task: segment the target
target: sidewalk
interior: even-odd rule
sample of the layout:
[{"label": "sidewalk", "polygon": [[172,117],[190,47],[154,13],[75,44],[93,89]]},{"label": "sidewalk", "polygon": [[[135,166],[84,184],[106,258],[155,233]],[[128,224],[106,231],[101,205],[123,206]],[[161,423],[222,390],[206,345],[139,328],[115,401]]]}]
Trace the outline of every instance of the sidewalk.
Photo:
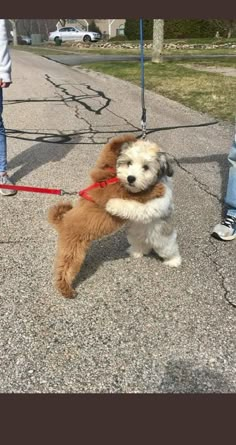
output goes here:
[{"label": "sidewalk", "polygon": [[[52,286],[52,270],[55,252],[56,234],[47,222],[47,209],[61,198],[53,196],[25,193],[19,193],[14,197],[1,197],[1,230],[0,345],[1,363],[0,392],[73,392],[152,392],[236,392],[235,361],[235,309],[231,303],[235,304],[235,243],[222,243],[210,237],[211,229],[220,218],[227,176],[227,156],[233,135],[233,128],[148,91],[146,97],[148,129],[154,129],[148,137],[160,144],[175,160],[174,188],[176,224],[183,261],[181,268],[174,270],[164,267],[154,255],[133,261],[126,255],[127,241],[123,231],[93,244],[76,283],[78,295],[74,300],[63,299]],[[88,172],[93,165],[102,146],[109,138],[118,133],[131,132],[139,134],[141,111],[139,88],[126,82],[82,69],[73,69],[32,54],[12,51],[14,83],[5,94],[4,114],[8,137],[9,166],[10,172],[17,184],[60,188],[70,191],[82,189],[88,182]]]}]

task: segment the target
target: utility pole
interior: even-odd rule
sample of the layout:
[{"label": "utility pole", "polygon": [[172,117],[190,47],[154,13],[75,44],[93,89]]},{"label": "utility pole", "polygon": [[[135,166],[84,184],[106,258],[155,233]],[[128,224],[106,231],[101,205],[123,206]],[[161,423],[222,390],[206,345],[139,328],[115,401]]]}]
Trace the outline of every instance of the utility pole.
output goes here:
[{"label": "utility pole", "polygon": [[163,60],[162,54],[163,50],[164,34],[164,20],[162,19],[153,19],[153,43],[152,62],[155,63],[161,63]]}]

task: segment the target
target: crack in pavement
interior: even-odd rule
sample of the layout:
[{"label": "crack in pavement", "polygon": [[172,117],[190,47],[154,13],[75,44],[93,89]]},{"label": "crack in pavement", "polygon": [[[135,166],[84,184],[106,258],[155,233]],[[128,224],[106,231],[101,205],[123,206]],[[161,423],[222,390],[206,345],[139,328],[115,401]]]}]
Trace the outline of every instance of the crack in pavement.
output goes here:
[{"label": "crack in pavement", "polygon": [[[141,129],[137,127],[130,123],[127,119],[122,116],[120,116],[114,112],[109,109],[109,106],[111,102],[111,98],[108,98],[103,91],[93,89],[90,85],[86,84],[80,84],[85,87],[89,90],[95,93],[94,95],[84,94],[80,96],[73,94],[69,93],[67,89],[60,84],[55,83],[47,73],[45,75],[46,80],[52,84],[56,89],[60,89],[62,94],[58,93],[65,105],[69,107],[68,100],[64,99],[63,93],[70,99],[70,102],[77,102],[75,113],[75,117],[84,121],[88,126],[88,130],[95,135],[97,134],[96,130],[93,127],[91,123],[79,114],[79,105],[84,106],[87,110],[96,114],[101,114],[104,109],[107,109],[107,111],[122,120],[126,123],[126,125],[130,126],[136,130],[134,131],[141,131]],[[101,105],[99,109],[97,110],[94,109],[85,102],[86,101],[81,100],[82,98],[86,99],[91,99],[95,98],[99,99],[101,98],[106,101],[105,105]],[[93,139],[91,140],[95,143]]]},{"label": "crack in pavement", "polygon": [[117,117],[123,120],[123,122],[124,120],[126,124],[131,126],[132,127],[137,131],[141,131],[141,128],[138,127],[130,123],[127,119],[122,116],[120,116],[114,112],[109,109],[108,108],[108,112]]},{"label": "crack in pavement", "polygon": [[88,127],[88,131],[87,135],[88,135],[90,140],[95,144],[96,144],[95,139],[94,141],[94,136],[96,136],[97,132],[94,130],[92,125],[90,121],[89,121],[84,117],[80,116],[79,111],[79,105],[76,105],[75,110],[75,114],[74,114],[76,118],[83,120]]},{"label": "crack in pavement", "polygon": [[[99,109],[99,111],[96,111],[96,114],[101,114],[102,110],[109,107],[109,106],[111,102],[111,98],[106,97],[103,91],[93,89],[90,85],[86,84],[82,84],[80,85],[86,86],[87,89],[94,92],[98,94],[98,96],[103,98],[104,100],[105,98],[106,104],[104,106]],[[93,97],[97,97],[96,95]],[[92,96],[87,96],[90,97]]]},{"label": "crack in pavement", "polygon": [[190,176],[191,176],[194,181],[199,187],[202,190],[210,196],[211,196],[214,198],[221,204],[223,203],[223,200],[218,197],[219,196],[215,194],[208,189],[206,184],[202,183],[195,175],[182,165],[178,159],[172,154],[167,152],[170,157],[175,161],[178,167]]},{"label": "crack in pavement", "polygon": [[[60,84],[55,83],[48,74],[44,74],[47,81],[53,85],[56,89],[60,89],[62,93],[63,93],[67,96],[73,101],[78,103],[86,108],[87,110],[96,114],[101,114],[102,110],[108,107],[111,101],[111,99],[107,97],[106,97],[104,93],[98,90],[93,90],[89,85],[85,84],[81,84],[82,86],[86,86],[86,88],[98,93],[93,96],[88,94],[76,95],[68,92],[68,90]],[[101,97],[106,101],[105,105],[101,106],[99,109],[95,110],[84,101],[81,99],[87,99],[98,98]],[[65,100],[63,96],[62,98],[65,103]]]},{"label": "crack in pavement", "polygon": [[[75,117],[76,118],[81,120],[87,124],[88,128],[87,127],[86,133],[84,132],[83,134],[87,134],[86,135],[90,141],[94,144],[96,144],[96,142],[94,138],[95,135],[96,137],[97,132],[93,129],[92,125],[86,118],[82,117],[79,113],[79,105],[75,105],[74,115]],[[62,94],[58,93],[59,98],[60,96],[65,106],[71,108],[69,104],[65,101],[62,99],[64,99]]]},{"label": "crack in pavement", "polygon": [[[231,293],[227,288],[225,282],[226,279],[224,275],[221,271],[221,267],[217,262],[215,258],[217,258],[218,253],[218,249],[212,238],[210,238],[210,244],[215,248],[214,252],[209,255],[206,251],[203,251],[206,256],[210,259],[215,266],[216,272],[220,277],[221,279],[221,285],[224,291],[224,298],[228,304],[234,308],[236,308],[236,303],[233,302],[229,297],[230,293]],[[214,258],[213,257],[214,254]]]}]

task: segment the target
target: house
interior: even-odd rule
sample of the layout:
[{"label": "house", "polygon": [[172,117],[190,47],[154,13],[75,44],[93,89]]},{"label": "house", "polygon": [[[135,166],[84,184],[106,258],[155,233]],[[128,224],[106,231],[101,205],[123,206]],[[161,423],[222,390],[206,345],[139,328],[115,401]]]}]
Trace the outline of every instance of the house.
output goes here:
[{"label": "house", "polygon": [[94,19],[96,24],[99,28],[101,30],[102,34],[106,34],[110,37],[108,38],[114,37],[118,35],[124,35],[124,33],[125,23],[126,19]]}]

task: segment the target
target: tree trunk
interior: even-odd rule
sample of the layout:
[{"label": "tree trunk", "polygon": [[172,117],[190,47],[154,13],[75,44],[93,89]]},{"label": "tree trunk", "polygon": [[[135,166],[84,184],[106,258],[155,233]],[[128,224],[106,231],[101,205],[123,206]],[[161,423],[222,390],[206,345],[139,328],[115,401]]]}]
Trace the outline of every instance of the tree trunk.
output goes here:
[{"label": "tree trunk", "polygon": [[38,34],[41,34],[40,25],[40,20],[36,20],[36,22],[38,30]]},{"label": "tree trunk", "polygon": [[9,19],[12,25],[13,35],[13,43],[14,45],[18,45],[17,36],[17,28],[16,23],[17,25],[17,20],[13,19]]},{"label": "tree trunk", "polygon": [[153,43],[152,62],[155,63],[161,63],[163,60],[162,54],[163,50],[164,34],[164,20],[162,19],[154,19],[153,22]]},{"label": "tree trunk", "polygon": [[47,20],[46,19],[44,23],[47,39],[49,35],[49,32]]}]

